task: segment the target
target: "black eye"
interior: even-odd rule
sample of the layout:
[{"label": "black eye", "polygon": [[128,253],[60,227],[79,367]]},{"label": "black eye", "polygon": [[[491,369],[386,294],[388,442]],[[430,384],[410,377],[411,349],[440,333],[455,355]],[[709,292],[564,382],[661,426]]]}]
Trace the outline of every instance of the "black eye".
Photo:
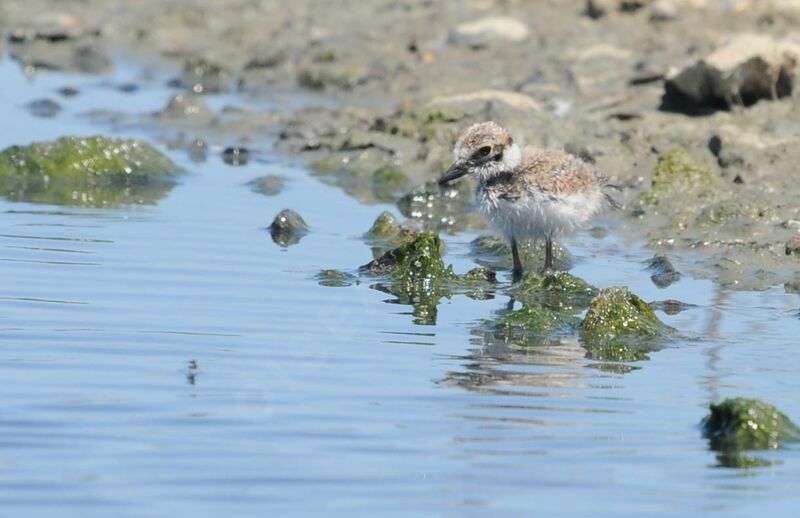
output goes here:
[{"label": "black eye", "polygon": [[492,150],[491,146],[484,146],[480,148],[479,148],[476,154],[479,157],[484,157],[488,156],[491,152]]}]

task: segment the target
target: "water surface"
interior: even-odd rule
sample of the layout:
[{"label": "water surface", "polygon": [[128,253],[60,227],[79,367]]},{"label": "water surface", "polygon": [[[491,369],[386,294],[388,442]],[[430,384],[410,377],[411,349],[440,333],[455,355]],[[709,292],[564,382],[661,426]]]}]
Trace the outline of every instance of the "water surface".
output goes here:
[{"label": "water surface", "polygon": [[[204,163],[192,163],[183,151],[168,152],[189,171],[158,205],[110,209],[87,209],[0,201],[0,403],[0,505],[6,515],[66,516],[253,515],[266,512],[420,514],[664,514],[715,511],[726,514],[783,513],[799,506],[800,452],[795,447],[760,455],[776,464],[753,470],[721,469],[696,427],[710,402],[737,394],[765,399],[800,420],[800,377],[798,297],[776,288],[762,292],[725,292],[709,281],[685,278],[666,289],[655,288],[644,265],[652,252],[618,237],[620,221],[605,220],[609,235],[601,240],[582,233],[566,242],[577,261],[573,273],[600,287],[625,284],[646,300],[677,299],[696,306],[675,316],[658,315],[680,331],[677,338],[645,361],[614,369],[586,358],[580,343],[569,339],[539,347],[487,344],[475,328],[507,307],[507,297],[476,301],[460,295],[440,303],[436,326],[416,326],[410,309],[365,283],[345,288],[322,287],[313,277],[324,267],[351,271],[372,257],[360,236],[387,205],[364,206],[333,187],[322,185],[289,159],[267,157],[233,168],[212,153]],[[107,78],[43,74],[26,79],[12,62],[0,62],[0,147],[72,134],[115,134],[153,138],[146,130],[93,125],[87,111],[112,107],[138,113],[162,108],[171,92],[161,81],[141,82],[141,69],[131,65]],[[275,213],[288,206],[304,216],[312,232],[287,250],[273,244],[266,229]],[[475,233],[447,236],[448,260],[461,273],[474,265],[467,246]],[[286,188],[273,198],[254,193],[243,184],[267,173],[287,176]],[[56,99],[65,107],[54,120],[31,117],[24,105],[43,96]],[[80,95],[64,100],[55,92],[64,85],[79,88]],[[144,85],[132,95],[114,86],[132,80]],[[210,98],[217,106],[231,98]]]}]

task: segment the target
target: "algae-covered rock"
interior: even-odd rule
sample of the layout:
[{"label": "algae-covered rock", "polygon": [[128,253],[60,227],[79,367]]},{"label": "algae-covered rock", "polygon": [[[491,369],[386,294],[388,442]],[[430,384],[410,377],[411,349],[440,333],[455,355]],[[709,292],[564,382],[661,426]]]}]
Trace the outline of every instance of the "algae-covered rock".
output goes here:
[{"label": "algae-covered rock", "polygon": [[438,235],[428,232],[423,232],[414,240],[387,252],[380,257],[361,267],[360,271],[367,274],[388,276],[388,282],[374,285],[375,289],[389,293],[397,297],[397,303],[412,305],[415,323],[422,325],[434,325],[437,317],[437,306],[440,299],[445,296],[450,296],[447,283],[458,278],[450,266],[446,267],[441,256],[441,242]]},{"label": "algae-covered rock", "polygon": [[343,287],[350,286],[354,284],[358,284],[358,278],[354,275],[337,270],[330,269],[326,269],[317,274],[315,277],[320,285],[328,287]]},{"label": "algae-covered rock", "polygon": [[400,232],[401,226],[395,217],[389,211],[384,211],[377,217],[372,226],[365,234],[365,238],[376,240],[383,240],[390,239]]},{"label": "algae-covered rock", "polygon": [[588,358],[605,361],[636,361],[648,359],[646,352],[660,349],[662,339],[666,337],[672,329],[661,322],[647,303],[624,287],[612,287],[601,290],[591,302],[580,327],[581,336]]},{"label": "algae-covered rock", "polygon": [[299,242],[302,237],[308,233],[308,226],[302,217],[296,212],[290,209],[283,209],[274,219],[269,228],[273,241],[280,246],[285,247],[293,245]]},{"label": "algae-covered rock", "polygon": [[484,332],[484,339],[489,343],[509,343],[522,346],[532,346],[545,344],[551,340],[554,335],[565,334],[574,331],[580,323],[580,319],[573,313],[554,310],[543,305],[531,304],[526,304],[521,309],[507,313],[494,320],[485,322],[483,326]]},{"label": "algae-covered rock", "polygon": [[365,240],[373,246],[373,252],[376,258],[379,257],[388,250],[399,246],[405,243],[413,241],[418,235],[417,231],[412,228],[401,225],[391,213],[384,211],[378,216],[370,229],[363,236]]},{"label": "algae-covered rock", "polygon": [[647,303],[624,287],[612,287],[601,290],[597,296],[592,300],[581,326],[584,338],[593,341],[602,341],[631,336],[645,338],[652,338],[662,336],[670,328],[661,322],[655,315]]},{"label": "algae-covered rock", "polygon": [[175,176],[182,170],[168,158],[149,144],[135,140],[95,136],[86,138],[64,137],[55,141],[34,143],[26,146],[12,146],[0,152],[0,194],[11,200],[68,205],[92,206],[96,207],[140,203],[154,203],[165,195],[175,183]]},{"label": "algae-covered rock", "polygon": [[514,298],[525,302],[541,304],[555,311],[568,312],[582,311],[588,306],[593,297],[597,294],[598,290],[585,281],[566,272],[558,271],[541,276],[531,272],[526,273],[522,280],[512,288],[511,293]]},{"label": "algae-covered rock", "polygon": [[702,422],[703,435],[709,440],[712,449],[720,451],[733,451],[775,449],[785,442],[800,441],[800,429],[784,414],[772,405],[755,399],[733,398],[709,406],[710,413]]},{"label": "algae-covered rock", "polygon": [[689,196],[703,196],[713,194],[712,189],[717,181],[709,169],[701,165],[690,156],[685,150],[675,149],[660,156],[653,174],[651,190],[643,194],[641,200],[644,204],[657,205],[665,202],[678,200]]},{"label": "algae-covered rock", "polygon": [[451,266],[446,266],[442,258],[443,243],[437,234],[422,231],[415,239],[387,252],[359,269],[362,274],[385,277],[386,282],[377,283],[371,287],[396,296],[396,303],[412,305],[416,323],[425,325],[436,323],[437,305],[442,297],[448,298],[455,294],[460,293],[472,298],[483,299],[491,298],[496,281],[496,272],[486,268],[475,268],[463,275],[455,274]]},{"label": "algae-covered rock", "polygon": [[439,236],[430,232],[423,232],[414,240],[387,252],[382,256],[361,267],[362,272],[378,275],[390,273],[393,279],[401,281],[405,284],[414,284],[421,281],[428,281],[439,284],[444,280],[451,279],[456,277],[451,267],[445,267],[440,250],[442,246]]}]

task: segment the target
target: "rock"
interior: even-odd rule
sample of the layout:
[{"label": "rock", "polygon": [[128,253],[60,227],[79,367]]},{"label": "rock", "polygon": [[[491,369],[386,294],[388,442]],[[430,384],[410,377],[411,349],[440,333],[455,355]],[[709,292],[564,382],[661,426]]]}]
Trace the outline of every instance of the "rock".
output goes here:
[{"label": "rock", "polygon": [[575,331],[581,320],[575,315],[568,312],[557,311],[541,305],[533,304],[525,304],[521,309],[505,314],[494,320],[485,322],[482,327],[484,332],[484,341],[489,344],[513,344],[521,346],[536,346],[547,344],[554,335]]},{"label": "rock", "polygon": [[586,14],[595,19],[600,18],[614,11],[629,12],[633,12],[640,9],[649,3],[651,0],[588,0],[586,6]]},{"label": "rock", "polygon": [[212,111],[199,96],[191,94],[176,94],[170,99],[165,108],[155,114],[156,117],[167,119],[187,119],[191,118],[204,119],[212,117]]},{"label": "rock", "polygon": [[800,430],[788,417],[773,406],[755,399],[735,398],[725,400],[720,403],[709,405],[710,414],[702,421],[703,435],[709,440],[711,449],[719,451],[733,451],[775,449],[780,447],[782,443],[800,441]]},{"label": "rock", "polygon": [[681,95],[700,105],[721,105],[728,107],[735,105],[749,105],[761,99],[773,99],[790,95],[794,88],[800,51],[800,45],[790,40],[778,40],[769,36],[753,34],[739,34],[704,58],[667,78],[665,98],[676,94]]},{"label": "rock", "polygon": [[787,281],[784,285],[784,289],[786,293],[800,294],[800,280],[793,280],[791,281]]},{"label": "rock", "polygon": [[274,196],[280,193],[285,183],[285,177],[278,175],[269,175],[256,178],[246,184],[255,192],[268,196]]},{"label": "rock", "polygon": [[785,253],[788,257],[788,255],[792,255],[800,258],[800,236],[795,236],[787,242],[785,249]]},{"label": "rock", "polygon": [[662,22],[674,20],[678,17],[679,9],[676,0],[656,0],[652,5],[650,11],[650,20],[656,22]]},{"label": "rock", "polygon": [[175,183],[175,176],[182,170],[168,158],[150,145],[141,141],[94,136],[85,138],[73,137],[64,137],[55,141],[35,143],[27,146],[12,146],[0,152],[0,194],[13,200],[66,205],[107,206],[135,203],[153,203],[167,193]]},{"label": "rock", "polygon": [[196,94],[211,93],[216,93],[228,90],[232,81],[232,73],[223,66],[203,57],[193,57],[185,62],[181,78],[181,85]]},{"label": "rock", "polygon": [[425,110],[428,114],[437,111],[444,120],[460,120],[466,114],[474,114],[485,110],[487,104],[502,104],[513,110],[532,113],[539,113],[543,111],[540,105],[531,97],[527,95],[511,91],[486,89],[462,94],[434,98],[426,105]]},{"label": "rock", "polygon": [[373,240],[383,240],[390,239],[400,232],[401,226],[395,217],[387,211],[384,211],[377,217],[372,226],[364,235],[365,238]]},{"label": "rock", "polygon": [[246,165],[248,163],[250,156],[250,152],[247,148],[241,147],[226,147],[222,153],[222,159],[224,163],[234,166]]},{"label": "rock", "polygon": [[308,226],[301,216],[296,212],[290,209],[283,209],[274,219],[269,228],[271,236],[274,242],[282,247],[287,247],[298,243],[302,237],[308,233]]},{"label": "rock", "polygon": [[680,279],[681,275],[675,268],[669,259],[664,254],[657,254],[649,261],[648,268],[654,273],[650,276],[652,281],[658,288],[665,288],[676,282]]},{"label": "rock", "polygon": [[330,287],[346,287],[359,283],[358,278],[354,275],[336,270],[329,269],[327,270],[323,270],[315,277],[320,285]]},{"label": "rock", "polygon": [[618,286],[601,290],[592,301],[581,325],[581,334],[585,341],[590,343],[609,342],[617,343],[621,339],[631,337],[637,340],[662,337],[671,329],[661,322],[647,303],[629,291],[628,288]]},{"label": "rock", "polygon": [[56,116],[62,109],[60,104],[50,99],[39,99],[28,103],[27,107],[30,113],[34,116],[44,118],[51,118]]},{"label": "rock", "polygon": [[465,45],[476,49],[486,47],[496,42],[505,42],[518,43],[527,39],[529,35],[529,28],[519,20],[508,17],[489,17],[457,25],[450,31],[449,40],[456,45]]},{"label": "rock", "polygon": [[57,70],[92,74],[107,73],[112,67],[112,62],[100,48],[95,43],[60,45],[56,45],[38,40],[27,43],[13,48],[11,54],[14,59],[27,69],[34,70]]},{"label": "rock", "polygon": [[350,90],[357,86],[361,86],[374,79],[383,76],[386,71],[382,64],[368,61],[363,54],[344,54],[340,56],[334,52],[322,60],[319,54],[313,55],[302,62],[298,68],[297,80],[300,86],[314,90],[320,90],[331,88],[342,90]]}]

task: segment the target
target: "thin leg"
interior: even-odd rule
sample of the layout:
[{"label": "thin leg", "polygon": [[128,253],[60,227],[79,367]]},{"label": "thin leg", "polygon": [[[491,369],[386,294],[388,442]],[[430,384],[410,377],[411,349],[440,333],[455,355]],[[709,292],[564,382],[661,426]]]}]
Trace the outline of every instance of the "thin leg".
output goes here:
[{"label": "thin leg", "polygon": [[553,267],[553,260],[552,243],[552,239],[549,235],[546,240],[546,248],[545,263],[545,267],[544,265],[545,270],[551,270]]},{"label": "thin leg", "polygon": [[511,243],[513,262],[513,281],[515,282],[519,281],[522,277],[523,269],[519,254],[518,247],[516,239],[512,238]]}]

